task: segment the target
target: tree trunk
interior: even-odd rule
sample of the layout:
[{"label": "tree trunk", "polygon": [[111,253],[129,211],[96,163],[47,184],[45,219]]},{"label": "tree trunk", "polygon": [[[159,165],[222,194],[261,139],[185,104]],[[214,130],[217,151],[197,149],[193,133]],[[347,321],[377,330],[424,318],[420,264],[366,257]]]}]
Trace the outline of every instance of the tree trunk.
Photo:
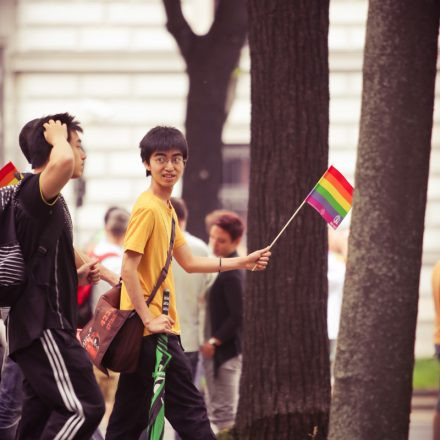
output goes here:
[{"label": "tree trunk", "polygon": [[198,36],[193,33],[182,14],[180,0],[164,0],[168,20],[167,27],[176,40],[187,67],[189,86],[185,127],[189,148],[189,160],[186,167],[183,183],[183,196],[189,208],[188,230],[201,238],[207,238],[204,222],[205,215],[220,206],[218,196],[222,181],[222,132],[227,114],[227,92],[245,40],[247,23],[245,0],[219,0],[215,15],[214,23],[206,35]]},{"label": "tree trunk", "polygon": [[[244,326],[243,367],[236,427],[239,438],[257,440],[326,439],[330,398],[329,359],[326,320],[327,304],[327,232],[325,223],[315,211],[305,206],[274,247],[270,266],[265,273],[249,273],[244,300]],[[249,39],[251,54],[251,175],[248,217],[248,246],[250,250],[268,245],[274,238],[327,168],[328,154],[328,1],[317,0],[299,1],[264,1],[250,0],[248,8],[249,18]]]},{"label": "tree trunk", "polygon": [[370,440],[406,439],[408,435],[411,403],[415,335],[422,250],[432,125],[440,2],[432,0],[413,1],[407,0],[371,0],[369,6],[363,76],[363,96],[358,157],[356,168],[354,201],[344,296],[336,360],[335,385],[332,401],[330,439]]}]

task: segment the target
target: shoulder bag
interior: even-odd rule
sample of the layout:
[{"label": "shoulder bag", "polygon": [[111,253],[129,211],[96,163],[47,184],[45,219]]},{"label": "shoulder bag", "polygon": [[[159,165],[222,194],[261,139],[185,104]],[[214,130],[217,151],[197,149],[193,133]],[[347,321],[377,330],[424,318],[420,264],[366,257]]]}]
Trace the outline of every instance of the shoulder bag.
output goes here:
[{"label": "shoulder bag", "polygon": [[[98,301],[93,317],[79,333],[80,342],[87,352],[93,364],[99,369],[108,375],[107,368],[113,371],[127,373],[134,372],[137,368],[144,329],[142,321],[135,310],[120,310],[121,282],[106,293],[102,295]],[[170,241],[166,262],[146,303],[150,304],[167,275],[172,258],[172,253],[175,237],[175,221],[173,217]]]}]

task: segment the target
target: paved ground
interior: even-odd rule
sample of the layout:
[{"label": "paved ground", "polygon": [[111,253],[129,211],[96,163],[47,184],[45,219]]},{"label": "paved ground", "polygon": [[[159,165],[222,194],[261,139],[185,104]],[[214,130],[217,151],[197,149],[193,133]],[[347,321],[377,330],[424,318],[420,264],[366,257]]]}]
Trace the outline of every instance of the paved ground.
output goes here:
[{"label": "paved ground", "polygon": [[[424,414],[422,415],[415,415],[411,422],[410,432],[408,440],[432,440],[432,414]],[[164,439],[162,440],[174,440],[174,436],[172,428],[168,425],[165,432]]]},{"label": "paved ground", "polygon": [[426,411],[422,412],[414,412],[411,417],[411,422],[410,429],[409,440],[433,440],[432,425],[433,415],[433,411]]},{"label": "paved ground", "polygon": [[415,393],[412,400],[412,409],[410,431],[409,440],[433,440],[432,426],[434,410],[436,404],[437,398],[436,392]]},{"label": "paved ground", "polygon": [[[413,397],[413,408],[411,416],[410,434],[408,440],[433,440],[432,435],[432,422],[436,399],[436,395],[431,393],[427,395],[418,395]],[[164,439],[162,440],[174,440],[174,435],[171,426],[167,423]]]}]

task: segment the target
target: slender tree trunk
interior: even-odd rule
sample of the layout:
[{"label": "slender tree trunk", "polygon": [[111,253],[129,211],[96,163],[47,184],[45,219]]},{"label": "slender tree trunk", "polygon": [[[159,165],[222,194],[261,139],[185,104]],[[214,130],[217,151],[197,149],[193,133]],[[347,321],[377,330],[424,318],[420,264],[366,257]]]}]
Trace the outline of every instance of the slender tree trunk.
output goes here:
[{"label": "slender tree trunk", "polygon": [[416,322],[431,138],[440,2],[432,0],[371,0],[369,6],[363,77],[363,97],[358,158],[356,167],[355,190],[346,279],[336,362],[336,382],[332,401],[330,439],[371,440],[406,439],[408,435]]},{"label": "slender tree trunk", "polygon": [[[264,273],[248,274],[244,305],[244,331],[243,368],[236,428],[239,438],[257,440],[326,439],[330,398],[329,361],[326,321],[327,293],[326,263],[327,259],[327,234],[325,222],[311,209],[305,206],[274,247],[270,268]],[[248,220],[248,247],[252,250],[269,244],[302,201],[326,169],[328,157],[328,1],[315,0],[301,1],[264,1],[250,0],[248,4],[252,86],[251,175]]]},{"label": "slender tree trunk", "polygon": [[188,223],[188,230],[201,238],[206,238],[204,219],[207,213],[219,207],[219,193],[222,182],[222,133],[227,114],[227,100],[228,88],[233,77],[245,39],[247,27],[245,0],[219,0],[212,27],[206,35],[200,36],[194,34],[182,14],[180,0],[164,0],[168,20],[167,28],[174,37],[185,60],[189,79],[189,87],[185,127],[190,150],[190,159],[186,167],[183,184],[183,197],[188,205],[190,213]]}]

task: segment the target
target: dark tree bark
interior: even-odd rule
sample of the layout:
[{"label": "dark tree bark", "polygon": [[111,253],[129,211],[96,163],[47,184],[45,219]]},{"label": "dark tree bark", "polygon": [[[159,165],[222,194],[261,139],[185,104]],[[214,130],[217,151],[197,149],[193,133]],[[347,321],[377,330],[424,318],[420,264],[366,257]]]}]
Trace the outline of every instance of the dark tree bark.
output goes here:
[{"label": "dark tree bark", "polygon": [[[330,398],[329,359],[326,322],[327,292],[327,225],[316,212],[305,206],[273,248],[273,254],[269,269],[264,273],[248,274],[244,305],[243,368],[236,428],[240,438],[255,440],[326,439]],[[316,0],[300,1],[250,0],[248,6],[251,59],[251,98],[252,102],[251,137],[251,175],[248,217],[248,246],[250,250],[268,245],[274,238],[327,168],[328,154],[328,108],[329,100],[328,77],[328,1]]]},{"label": "dark tree bark", "polygon": [[432,126],[440,3],[435,0],[370,0],[369,5],[363,75],[363,94],[358,158],[356,166],[355,190],[346,279],[336,362],[335,387],[332,401],[330,439],[370,440],[407,439],[411,404],[414,347],[423,238]]},{"label": "dark tree bark", "polygon": [[213,24],[206,35],[198,36],[191,30],[182,13],[180,0],[163,0],[168,20],[167,28],[175,39],[186,63],[189,82],[185,128],[190,150],[190,159],[186,167],[183,183],[183,196],[189,208],[188,230],[199,237],[206,238],[204,219],[206,214],[219,207],[218,195],[222,182],[222,132],[227,114],[227,102],[228,88],[233,78],[233,73],[238,64],[240,53],[246,38],[247,22],[245,0],[219,0]]}]

